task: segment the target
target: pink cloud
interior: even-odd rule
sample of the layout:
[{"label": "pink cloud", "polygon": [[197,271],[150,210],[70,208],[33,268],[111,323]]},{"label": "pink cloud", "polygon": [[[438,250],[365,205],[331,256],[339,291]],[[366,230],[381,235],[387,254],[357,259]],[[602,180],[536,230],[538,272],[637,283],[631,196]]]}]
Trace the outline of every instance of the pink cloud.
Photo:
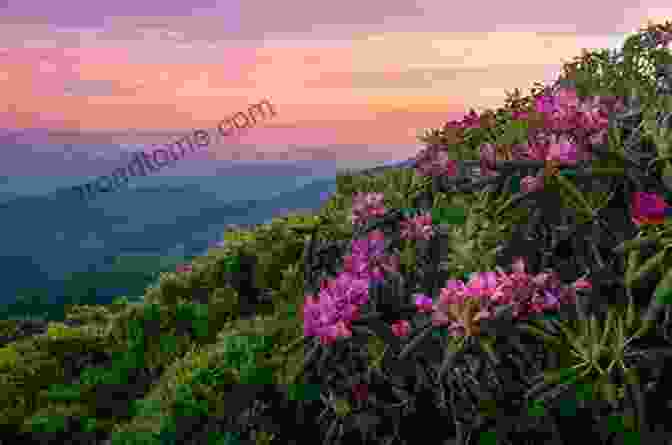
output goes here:
[{"label": "pink cloud", "polygon": [[[533,82],[553,79],[563,61],[579,55],[582,47],[609,46],[620,33],[633,31],[649,17],[661,18],[672,13],[653,0],[632,7],[624,0],[543,5],[527,0],[513,8],[507,3],[462,3],[458,9],[444,1],[388,2],[300,3],[296,0],[265,4],[261,15],[258,3],[201,1],[189,7],[155,2],[143,3],[143,10],[134,3],[120,1],[102,5],[72,2],[42,8],[42,19],[31,14],[31,0],[10,3],[1,21],[6,27],[0,74],[6,108],[0,107],[1,118],[11,126],[97,131],[180,132],[199,128],[212,129],[221,120],[265,97],[278,107],[277,117],[231,140],[232,144],[319,146],[340,145],[353,156],[360,154],[357,146],[405,146],[418,143],[417,134],[459,117],[469,108],[501,107],[506,91],[518,87],[527,93]],[[230,155],[225,146],[212,148],[215,157]],[[52,27],[28,26],[21,23],[50,23]],[[37,48],[39,40],[56,48]],[[71,42],[80,38],[80,47]]]}]

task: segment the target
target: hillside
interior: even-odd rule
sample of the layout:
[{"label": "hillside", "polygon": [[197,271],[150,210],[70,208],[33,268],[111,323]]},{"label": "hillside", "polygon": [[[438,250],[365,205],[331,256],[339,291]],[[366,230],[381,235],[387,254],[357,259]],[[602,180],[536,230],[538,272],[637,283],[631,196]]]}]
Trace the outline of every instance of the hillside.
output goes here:
[{"label": "hillside", "polygon": [[[661,36],[672,41],[672,23],[649,28],[625,40],[624,59],[612,66],[596,53],[585,53],[550,87],[532,89],[529,96],[512,95],[502,108],[469,115],[427,133],[413,168],[387,168],[372,175],[339,173],[335,190],[312,215],[288,215],[250,229],[226,232],[223,243],[161,275],[138,302],[120,298],[108,305],[67,307],[67,323],[46,325],[4,321],[0,354],[0,435],[10,443],[75,440],[89,444],[284,444],[299,443],[404,445],[418,443],[420,432],[431,431],[439,444],[575,444],[577,430],[588,443],[670,443],[668,424],[672,376],[670,327],[672,226],[662,216],[670,194],[661,177],[671,173],[668,139],[672,74],[660,70],[653,80],[630,67],[635,54],[662,65],[672,65],[672,53],[656,47]],[[458,174],[461,160],[479,164],[480,176]],[[293,200],[324,189],[316,182],[286,196]],[[243,199],[233,209],[251,211],[257,204]]]}]

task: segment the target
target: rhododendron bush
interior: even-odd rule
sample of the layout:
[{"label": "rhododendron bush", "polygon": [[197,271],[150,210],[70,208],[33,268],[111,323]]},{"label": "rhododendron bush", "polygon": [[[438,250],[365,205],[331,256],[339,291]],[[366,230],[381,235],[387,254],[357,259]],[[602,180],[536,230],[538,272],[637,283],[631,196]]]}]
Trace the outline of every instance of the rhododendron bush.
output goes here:
[{"label": "rhododendron bush", "polygon": [[[400,270],[400,246],[440,246],[447,225],[433,219],[431,203],[414,216],[397,212],[380,191],[354,193],[350,218],[354,235],[341,259],[341,272],[334,278],[323,282],[317,295],[307,295],[303,309],[305,338],[318,338],[304,365],[304,373],[324,377],[327,363],[339,369],[339,379],[351,373],[369,381],[382,378],[407,405],[413,394],[429,390],[437,413],[451,406],[452,417],[432,417],[449,420],[458,443],[475,443],[470,432],[499,431],[506,443],[519,443],[507,435],[530,420],[529,402],[557,409],[556,400],[567,400],[571,384],[589,385],[595,400],[605,401],[615,413],[638,412],[628,429],[644,436],[653,429],[643,406],[662,407],[654,394],[646,395],[639,380],[644,375],[652,387],[661,383],[642,370],[652,363],[643,358],[672,356],[670,296],[672,292],[672,271],[667,248],[672,244],[666,199],[671,195],[660,174],[672,170],[669,137],[672,126],[672,71],[672,56],[664,46],[672,42],[672,24],[653,26],[627,41],[625,54],[600,57],[590,53],[564,67],[563,76],[553,85],[533,90],[531,96],[509,95],[506,107],[478,114],[472,109],[462,120],[450,122],[423,137],[426,147],[416,157],[415,173],[431,179],[432,192],[449,196],[483,191],[482,216],[493,227],[510,227],[517,237],[499,240],[497,267],[471,271],[470,277],[444,275],[439,287],[421,292]],[[653,61],[660,69],[648,76],[631,69],[634,52]],[[569,443],[571,426],[551,416],[559,443]],[[480,165],[480,177],[458,178],[464,160]],[[584,416],[586,431],[603,429],[604,417]],[[366,371],[355,371],[362,354],[353,351],[368,343]],[[516,426],[504,427],[493,413],[512,412]],[[357,382],[357,403],[364,403],[371,389]],[[466,240],[459,250],[478,257],[473,240]],[[425,274],[438,260],[434,257],[415,266]],[[399,297],[403,301],[392,314],[384,303]],[[628,387],[621,399],[613,395],[617,385]],[[528,220],[511,220],[526,211]],[[542,358],[532,360],[530,350],[537,351]],[[385,342],[376,347],[374,337]],[[497,410],[483,408],[495,403]]]}]

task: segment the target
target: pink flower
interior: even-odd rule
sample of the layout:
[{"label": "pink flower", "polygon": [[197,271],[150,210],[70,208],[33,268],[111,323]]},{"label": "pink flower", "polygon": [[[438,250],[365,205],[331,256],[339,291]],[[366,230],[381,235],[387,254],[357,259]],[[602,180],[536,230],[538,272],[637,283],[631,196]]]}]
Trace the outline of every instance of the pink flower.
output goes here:
[{"label": "pink flower", "polygon": [[518,273],[525,273],[526,266],[525,261],[523,257],[516,257],[513,262],[512,265],[512,271]]},{"label": "pink flower", "polygon": [[579,104],[579,100],[575,90],[571,88],[560,88],[555,96],[557,99],[558,104],[562,107],[569,108],[573,107],[576,108]]},{"label": "pink flower", "polygon": [[455,176],[457,171],[456,168],[456,161],[450,159],[448,153],[443,150],[439,150],[436,154],[433,163],[434,170],[441,176]]},{"label": "pink flower", "polygon": [[307,295],[303,307],[304,331],[304,336],[309,337],[317,334],[317,330],[320,324],[321,313],[321,308],[315,296],[311,295]]},{"label": "pink flower", "polygon": [[414,294],[415,298],[415,304],[419,312],[431,312],[432,310],[433,302],[431,298],[423,294]]},{"label": "pink flower", "polygon": [[337,337],[343,337],[348,338],[352,336],[352,333],[349,326],[342,320],[339,320],[334,326],[330,328],[330,336]]},{"label": "pink flower", "polygon": [[429,240],[434,234],[432,223],[431,214],[424,214],[412,218],[401,221],[400,226],[401,238],[411,240]]},{"label": "pink flower", "polygon": [[370,267],[371,277],[376,280],[384,280],[384,272],[393,273],[398,271],[399,267],[399,257],[395,255],[382,255],[384,256],[373,257],[370,261],[371,269]]},{"label": "pink flower", "polygon": [[378,206],[382,204],[384,199],[384,194],[382,193],[367,193],[365,196],[365,201],[367,206],[373,207]]},{"label": "pink flower", "polygon": [[662,224],[668,206],[663,198],[654,193],[634,192],[632,196],[631,213],[633,222],[638,225],[647,224]]},{"label": "pink flower", "polygon": [[378,229],[372,231],[368,233],[368,240],[371,241],[375,242],[380,241],[384,241],[385,239],[385,235],[383,231]]},{"label": "pink flower", "polygon": [[391,329],[394,335],[398,337],[404,337],[408,335],[410,331],[410,325],[408,321],[404,320],[398,320],[391,325]]},{"label": "pink flower", "polygon": [[601,130],[589,136],[589,140],[592,145],[599,145],[603,143],[607,140],[608,134],[606,130]]},{"label": "pink flower", "polygon": [[481,175],[486,176],[491,176],[496,175],[496,169],[495,171],[496,161],[496,152],[495,148],[492,144],[488,143],[483,143],[480,148],[480,171]]},{"label": "pink flower", "polygon": [[462,281],[458,280],[451,279],[446,281],[444,288],[441,289],[439,297],[439,302],[445,304],[458,304],[464,302],[464,293],[466,289],[465,285]]},{"label": "pink flower", "polygon": [[478,126],[480,122],[480,118],[476,111],[472,109],[471,108],[469,114],[464,116],[462,120],[462,124],[464,128],[465,128],[469,127],[474,128]]},{"label": "pink flower", "polygon": [[526,176],[522,178],[520,182],[520,186],[521,190],[525,193],[530,193],[543,190],[544,186],[544,178],[542,174],[538,176]]},{"label": "pink flower", "polygon": [[351,220],[353,224],[364,224],[369,218],[382,216],[387,212],[383,204],[383,193],[356,193],[353,197],[352,211]]},{"label": "pink flower", "polygon": [[656,31],[656,40],[658,45],[660,45],[667,46],[671,41],[672,43],[672,32],[662,31]]},{"label": "pink flower", "polygon": [[[352,335],[347,335],[349,331],[347,327],[333,325],[326,327],[320,329],[320,333],[316,335],[319,339],[321,344],[327,346],[333,344],[339,337],[343,337],[347,338]],[[344,335],[338,335],[341,331]],[[342,322],[339,323],[343,324]]]},{"label": "pink flower", "polygon": [[575,289],[591,289],[592,285],[590,281],[585,279],[580,279],[576,281],[575,281],[574,285],[573,285]]},{"label": "pink flower", "polygon": [[514,110],[512,113],[512,118],[518,120],[526,120],[530,117],[530,113],[526,111],[522,111]]},{"label": "pink flower", "polygon": [[564,163],[573,164],[577,163],[577,146],[569,141],[566,135],[560,136],[554,135],[550,145],[547,150],[546,160],[558,160]]},{"label": "pink flower", "polygon": [[542,272],[533,277],[532,281],[534,285],[540,288],[546,288],[551,287],[555,288],[560,286],[560,281],[557,273],[553,272]]},{"label": "pink flower", "polygon": [[360,316],[359,308],[368,301],[368,281],[360,279],[346,272],[342,272],[333,280],[323,280],[318,296],[310,295],[306,296],[303,308],[304,320],[304,336],[319,336],[323,344],[328,344],[337,337],[350,337],[349,323]]},{"label": "pink flower", "polygon": [[472,274],[464,290],[465,294],[471,297],[477,297],[482,298],[491,295],[494,291],[498,284],[497,280],[497,276],[495,272],[481,272]]},{"label": "pink flower", "polygon": [[535,111],[542,113],[551,114],[559,109],[559,101],[553,96],[547,95],[543,95],[535,99]]},{"label": "pink flower", "polygon": [[432,324],[435,326],[448,326],[453,322],[453,318],[448,315],[448,310],[438,310],[438,306],[432,313]]},{"label": "pink flower", "polygon": [[435,146],[429,146],[421,151],[416,157],[416,170],[419,175],[424,176],[455,176],[457,171],[456,166],[456,161],[450,159],[447,152],[443,149]]},{"label": "pink flower", "polygon": [[344,257],[344,271],[349,273],[357,277],[365,279],[365,277],[368,277],[369,271],[368,258],[361,255],[352,254]]},{"label": "pink flower", "polygon": [[179,273],[191,272],[193,269],[192,265],[190,264],[184,264],[182,265],[178,265],[176,268],[176,272]]}]

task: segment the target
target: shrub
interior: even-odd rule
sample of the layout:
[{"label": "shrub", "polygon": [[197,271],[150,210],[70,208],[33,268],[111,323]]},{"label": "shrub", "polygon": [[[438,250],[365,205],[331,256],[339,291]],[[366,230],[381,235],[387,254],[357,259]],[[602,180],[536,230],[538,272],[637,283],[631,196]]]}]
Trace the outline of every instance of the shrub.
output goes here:
[{"label": "shrub", "polygon": [[98,323],[105,322],[108,320],[110,313],[110,308],[102,305],[66,305],[65,311],[67,320],[73,320],[80,321],[83,323],[89,323],[94,322]]},{"label": "shrub", "polygon": [[47,333],[48,338],[55,340],[68,339],[80,337],[82,336],[80,329],[70,327],[62,323],[58,323],[50,322],[48,326]]},{"label": "shrub", "polygon": [[10,345],[0,348],[0,369],[13,368],[16,364],[18,360],[19,356],[18,352],[16,350],[12,345]]}]

